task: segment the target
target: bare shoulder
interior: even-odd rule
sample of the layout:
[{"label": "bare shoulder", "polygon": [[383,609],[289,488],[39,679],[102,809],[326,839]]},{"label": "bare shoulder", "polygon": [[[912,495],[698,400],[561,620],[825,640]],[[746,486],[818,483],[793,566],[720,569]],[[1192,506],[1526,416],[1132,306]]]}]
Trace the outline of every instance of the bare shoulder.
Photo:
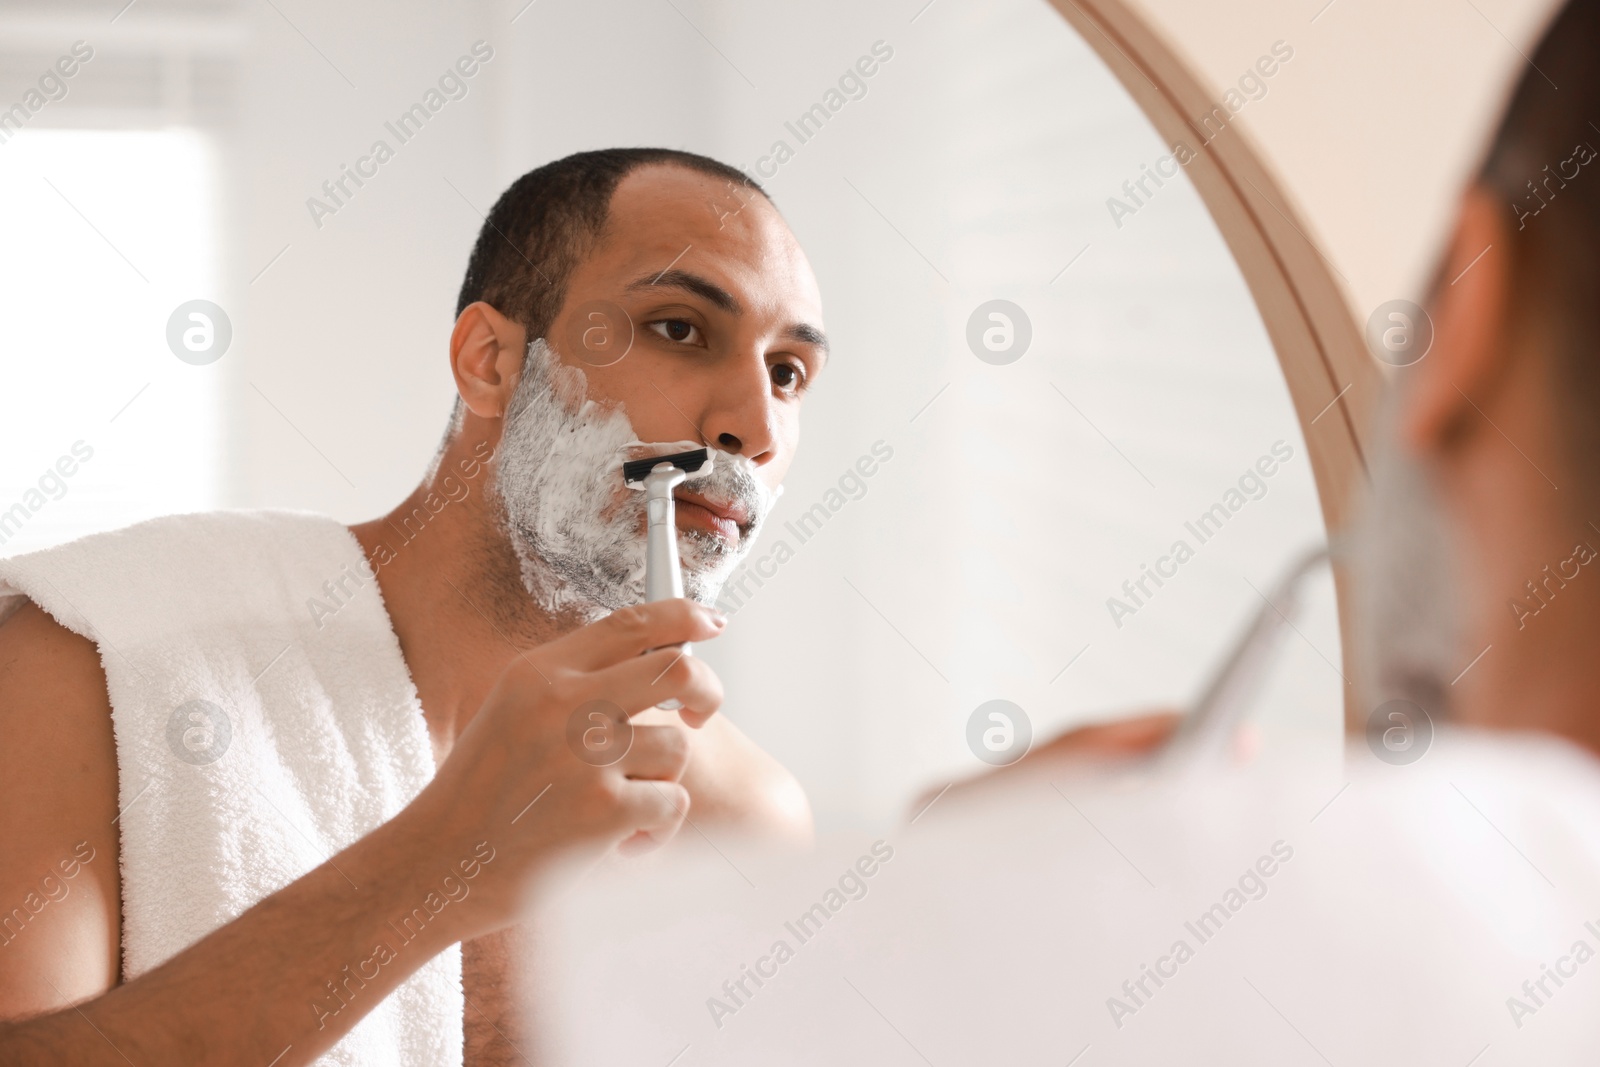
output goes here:
[{"label": "bare shoulder", "polygon": [[[810,804],[797,779],[780,762],[748,738],[730,719],[720,714],[704,726],[708,752],[716,761],[703,768],[702,795],[694,798],[701,812],[724,823],[747,828],[755,833],[809,841],[814,833]],[[688,774],[693,775],[697,767],[692,763]],[[694,783],[689,786],[694,796]]]},{"label": "bare shoulder", "polygon": [[[690,793],[693,817],[697,823],[714,825],[753,837],[809,844],[814,830],[809,802],[797,779],[776,759],[757,745],[723,714],[717,714],[697,731],[691,731],[693,752],[683,783]],[[646,715],[662,717],[660,721],[676,721],[676,714],[653,709]]]},{"label": "bare shoulder", "polygon": [[101,993],[118,983],[120,975],[120,878],[118,870],[117,763],[105,676],[95,644],[63,627],[31,602],[0,623],[0,780],[0,900],[0,1019],[23,1016]]}]

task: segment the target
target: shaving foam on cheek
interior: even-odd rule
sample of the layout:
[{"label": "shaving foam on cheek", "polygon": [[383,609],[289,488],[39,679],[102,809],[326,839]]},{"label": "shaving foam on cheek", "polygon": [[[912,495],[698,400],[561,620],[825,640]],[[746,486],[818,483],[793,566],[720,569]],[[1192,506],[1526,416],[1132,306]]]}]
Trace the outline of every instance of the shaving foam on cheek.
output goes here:
[{"label": "shaving foam on cheek", "polygon": [[636,532],[639,517],[617,515],[615,483],[601,474],[617,463],[620,450],[637,436],[622,409],[588,399],[583,371],[560,363],[542,338],[529,344],[522,376],[507,414],[495,484],[502,502],[506,532],[518,556],[525,588],[542,607],[555,613],[575,609],[590,618],[638,600],[628,594],[631,589],[643,590],[644,548]]}]

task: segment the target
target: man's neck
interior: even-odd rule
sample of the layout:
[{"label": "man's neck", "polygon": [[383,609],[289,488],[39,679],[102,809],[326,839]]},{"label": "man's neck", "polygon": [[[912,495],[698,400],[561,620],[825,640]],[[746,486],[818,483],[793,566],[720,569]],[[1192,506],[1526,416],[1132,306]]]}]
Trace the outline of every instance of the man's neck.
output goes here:
[{"label": "man's neck", "polygon": [[427,719],[436,757],[441,759],[471,719],[504,668],[519,655],[582,624],[578,618],[554,616],[544,610],[525,592],[516,555],[498,529],[494,502],[488,492],[489,468],[478,463],[475,476],[467,477],[454,447],[428,479],[388,515],[350,527],[377,575],[385,605]]},{"label": "man's neck", "polygon": [[[1572,514],[1547,481],[1530,471],[1527,460],[1517,451],[1503,448],[1500,454],[1480,462],[1482,468],[1504,467],[1498,477],[1486,478],[1471,523],[1460,583],[1472,599],[1462,605],[1470,621],[1460,672],[1451,684],[1460,719],[1473,725],[1553,732],[1600,754],[1600,705],[1596,705],[1595,650],[1600,633],[1600,535],[1583,514]],[[1579,493],[1579,479],[1558,473],[1554,459],[1545,459],[1541,466],[1555,473],[1570,496]]]}]

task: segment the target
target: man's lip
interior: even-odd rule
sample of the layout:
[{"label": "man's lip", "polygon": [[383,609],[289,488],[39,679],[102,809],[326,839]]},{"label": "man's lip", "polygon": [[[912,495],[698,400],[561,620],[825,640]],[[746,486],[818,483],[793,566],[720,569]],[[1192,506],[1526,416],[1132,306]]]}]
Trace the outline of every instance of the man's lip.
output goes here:
[{"label": "man's lip", "polygon": [[676,514],[679,531],[694,530],[701,530],[732,544],[737,544],[742,536],[740,528],[731,520],[714,512],[702,505],[691,501],[679,500]]},{"label": "man's lip", "polygon": [[741,529],[749,522],[749,516],[745,509],[736,504],[723,504],[712,501],[697,493],[691,492],[679,492],[674,495],[680,503],[694,505],[704,509],[714,517],[728,522]]}]

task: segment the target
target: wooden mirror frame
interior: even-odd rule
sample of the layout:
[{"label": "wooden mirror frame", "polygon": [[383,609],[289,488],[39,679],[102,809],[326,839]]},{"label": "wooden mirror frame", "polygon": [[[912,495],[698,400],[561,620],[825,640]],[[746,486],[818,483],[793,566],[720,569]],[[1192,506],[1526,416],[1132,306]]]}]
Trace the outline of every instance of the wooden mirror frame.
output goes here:
[{"label": "wooden mirror frame", "polygon": [[[1194,151],[1184,168],[1227,244],[1252,295],[1278,359],[1301,426],[1330,540],[1347,531],[1367,487],[1370,437],[1384,385],[1382,373],[1366,348],[1361,325],[1354,321],[1327,260],[1308,237],[1296,209],[1248,137],[1229,120],[1214,134],[1202,125],[1216,110],[1231,120],[1231,113],[1204,88],[1202,81],[1127,0],[1050,0],[1051,4],[1101,57],[1169,145],[1185,144]],[[1345,568],[1335,568],[1345,680],[1356,681],[1349,574]],[[1345,728],[1360,729],[1357,684],[1346,685]]]}]

